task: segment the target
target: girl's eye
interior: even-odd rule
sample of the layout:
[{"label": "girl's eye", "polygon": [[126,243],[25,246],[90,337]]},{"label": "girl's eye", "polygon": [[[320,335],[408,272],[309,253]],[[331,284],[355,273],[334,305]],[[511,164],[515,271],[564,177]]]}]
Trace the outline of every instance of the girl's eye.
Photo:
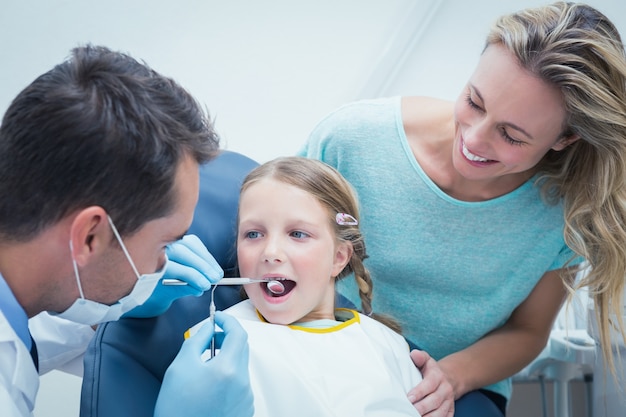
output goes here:
[{"label": "girl's eye", "polygon": [[248,231],[250,232],[246,232],[244,236],[248,239],[256,239],[256,238],[260,237],[260,233],[257,231]]},{"label": "girl's eye", "polygon": [[310,236],[306,233],[301,231],[293,231],[292,233],[291,231],[291,236],[298,239],[302,239],[307,237]]},{"label": "girl's eye", "polygon": [[504,139],[510,144],[520,146],[524,144],[524,142],[517,140],[512,137],[507,133],[505,128],[501,128],[501,134]]},{"label": "girl's eye", "polygon": [[466,96],[466,101],[469,106],[473,109],[482,111],[482,108],[480,107],[472,100],[471,95],[469,92]]}]

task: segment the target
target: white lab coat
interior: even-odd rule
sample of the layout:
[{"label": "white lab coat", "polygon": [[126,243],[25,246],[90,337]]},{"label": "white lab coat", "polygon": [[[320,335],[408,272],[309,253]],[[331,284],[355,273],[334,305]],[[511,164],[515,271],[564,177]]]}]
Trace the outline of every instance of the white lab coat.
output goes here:
[{"label": "white lab coat", "polygon": [[36,395],[39,387],[39,376],[31,358],[29,351],[10,325],[4,314],[0,310],[0,409],[3,417],[22,417],[31,416],[34,408]]},{"label": "white lab coat", "polygon": [[52,370],[60,370],[81,377],[83,376],[83,362],[84,354],[95,332],[91,326],[77,323],[43,312],[29,319],[29,327],[31,334],[37,345],[39,360],[39,373],[42,375]]}]

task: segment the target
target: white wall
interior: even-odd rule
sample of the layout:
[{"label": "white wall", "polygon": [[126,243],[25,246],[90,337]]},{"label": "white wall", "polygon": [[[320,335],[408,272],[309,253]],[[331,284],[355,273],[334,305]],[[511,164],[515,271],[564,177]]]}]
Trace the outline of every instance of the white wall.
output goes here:
[{"label": "white wall", "polygon": [[[420,94],[455,99],[477,60],[489,25],[500,13],[543,3],[537,0],[321,0],[311,1],[275,0],[258,1],[250,0],[31,0],[4,2],[0,16],[0,59],[0,114],[4,113],[12,98],[37,76],[65,58],[72,47],[89,42],[124,51],[144,60],[156,70],[176,79],[203,103],[215,119],[225,148],[241,152],[261,162],[280,155],[293,154],[301,145],[316,122],[339,105],[358,98],[400,94]],[[44,377],[36,416],[43,417],[77,415],[78,380],[53,373]],[[611,17],[626,37],[626,6],[623,0],[588,0]]]},{"label": "white wall", "polygon": [[225,147],[242,152],[260,161],[295,152],[304,141],[312,126],[331,109],[356,96],[374,56],[379,52],[410,0],[342,0],[291,1],[287,0],[252,1],[240,0],[112,0],[102,1],[70,0],[30,0],[4,5],[0,14],[0,26],[5,35],[0,38],[0,81],[0,113],[4,113],[11,99],[35,77],[63,59],[72,47],[87,42],[106,45],[144,60],[156,70],[174,78],[194,94],[216,119],[216,126],[223,138]]},{"label": "white wall", "polygon": [[[359,98],[398,94],[420,94],[455,99],[477,60],[489,25],[500,13],[543,3],[539,0],[485,0],[477,2],[462,0],[324,0],[309,1],[275,0],[258,1],[248,0],[109,0],[105,2],[78,0],[30,0],[5,4],[0,15],[0,25],[5,35],[0,38],[0,81],[0,115],[13,97],[38,75],[65,58],[72,47],[87,42],[106,45],[144,60],[156,70],[174,78],[191,91],[209,110],[223,139],[224,147],[244,153],[261,162],[277,156],[296,152],[318,120],[342,103]],[[605,11],[626,34],[626,7],[623,0],[591,0],[587,2]]]}]

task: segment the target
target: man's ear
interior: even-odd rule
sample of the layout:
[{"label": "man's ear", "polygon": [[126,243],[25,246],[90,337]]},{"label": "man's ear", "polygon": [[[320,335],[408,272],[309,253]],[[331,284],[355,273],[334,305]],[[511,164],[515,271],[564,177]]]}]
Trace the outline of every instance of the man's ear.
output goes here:
[{"label": "man's ear", "polygon": [[79,266],[84,266],[89,262],[91,257],[100,253],[109,245],[112,233],[108,221],[106,212],[102,207],[96,206],[90,206],[79,211],[72,222],[70,228],[70,241],[73,258]]},{"label": "man's ear", "polygon": [[335,259],[333,265],[332,276],[335,277],[342,271],[349,262],[352,256],[353,252],[353,247],[351,242],[342,241],[338,243],[336,248],[335,255]]},{"label": "man's ear", "polygon": [[572,134],[570,135],[562,136],[558,141],[551,149],[555,151],[561,151],[573,143],[580,139],[580,136],[576,134]]}]

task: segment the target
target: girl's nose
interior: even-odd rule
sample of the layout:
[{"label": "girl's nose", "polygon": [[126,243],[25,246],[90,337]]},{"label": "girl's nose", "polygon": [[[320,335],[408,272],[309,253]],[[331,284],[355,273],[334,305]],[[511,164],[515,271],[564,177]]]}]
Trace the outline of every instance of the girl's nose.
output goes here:
[{"label": "girl's nose", "polygon": [[266,256],[265,256],[264,259],[265,262],[270,263],[279,263],[283,261],[278,257]]},{"label": "girl's nose", "polygon": [[280,263],[283,259],[279,243],[274,239],[268,239],[267,244],[264,249],[263,254],[263,261],[270,263]]}]

